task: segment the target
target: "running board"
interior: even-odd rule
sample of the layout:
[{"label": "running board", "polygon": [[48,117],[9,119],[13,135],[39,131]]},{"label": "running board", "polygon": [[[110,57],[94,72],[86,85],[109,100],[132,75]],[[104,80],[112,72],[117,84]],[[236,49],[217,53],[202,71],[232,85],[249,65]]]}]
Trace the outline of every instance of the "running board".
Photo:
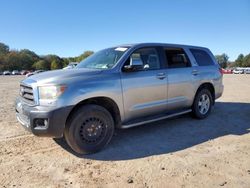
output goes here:
[{"label": "running board", "polygon": [[125,129],[137,126],[144,124],[150,123],[152,122],[159,121],[165,119],[166,119],[177,116],[188,113],[192,111],[193,110],[190,109],[183,111],[167,115],[151,119],[143,121],[137,122],[132,123],[134,122],[129,123],[128,121],[128,124],[124,124],[120,127],[123,129]]}]

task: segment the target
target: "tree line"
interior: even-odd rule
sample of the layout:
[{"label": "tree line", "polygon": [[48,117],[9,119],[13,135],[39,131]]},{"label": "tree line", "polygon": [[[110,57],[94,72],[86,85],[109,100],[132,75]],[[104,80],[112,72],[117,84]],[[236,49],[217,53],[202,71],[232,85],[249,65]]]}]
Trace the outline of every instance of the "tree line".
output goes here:
[{"label": "tree line", "polygon": [[71,62],[79,62],[81,61],[92,54],[93,54],[93,51],[86,51],[80,55],[75,57],[62,58],[58,56],[53,54],[42,56],[37,55],[36,53],[27,49],[17,50],[10,50],[9,46],[5,44],[0,42],[0,71],[9,70],[40,70],[38,69],[45,70],[49,70],[60,69],[66,66]]},{"label": "tree line", "polygon": [[243,54],[240,54],[235,61],[229,61],[229,56],[227,54],[223,53],[224,54],[218,55],[215,56],[217,61],[220,65],[222,68],[226,68],[243,67],[250,67],[250,53],[244,56]]},{"label": "tree line", "polygon": [[[5,44],[0,42],[0,71],[9,70],[49,70],[60,69],[68,65],[69,62],[79,62],[94,53],[91,51],[86,51],[80,55],[75,57],[62,58],[56,55],[50,54],[51,55],[39,56],[34,52],[27,49],[17,50],[10,50],[9,46]],[[229,61],[229,56],[224,53],[223,54],[215,56],[217,61],[222,68],[245,67],[250,67],[250,53],[247,55],[240,54],[236,60],[232,62]]]}]

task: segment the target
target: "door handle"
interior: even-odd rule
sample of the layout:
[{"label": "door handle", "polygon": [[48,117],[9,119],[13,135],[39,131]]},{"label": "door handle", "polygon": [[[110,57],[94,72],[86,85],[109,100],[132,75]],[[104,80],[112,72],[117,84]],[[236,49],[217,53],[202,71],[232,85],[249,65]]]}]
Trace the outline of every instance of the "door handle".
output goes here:
[{"label": "door handle", "polygon": [[198,75],[199,74],[198,70],[193,70],[192,73],[194,76]]},{"label": "door handle", "polygon": [[157,78],[162,80],[162,79],[166,78],[166,74],[164,73],[158,73],[156,77],[157,77]]}]

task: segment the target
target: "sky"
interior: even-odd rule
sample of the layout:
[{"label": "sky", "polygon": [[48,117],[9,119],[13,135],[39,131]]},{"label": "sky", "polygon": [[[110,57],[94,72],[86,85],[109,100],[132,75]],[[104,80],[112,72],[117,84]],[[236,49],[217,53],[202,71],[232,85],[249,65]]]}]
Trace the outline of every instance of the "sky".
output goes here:
[{"label": "sky", "polygon": [[95,51],[116,45],[132,43],[147,42],[154,42],[184,44],[203,46],[208,47],[215,54],[220,54],[225,53],[229,56],[230,60],[235,60],[240,53],[246,54],[250,53],[250,0],[34,0],[0,0],[0,41],[10,46],[11,49],[29,49],[40,55],[55,54],[62,57],[77,56],[87,50],[91,50]]}]

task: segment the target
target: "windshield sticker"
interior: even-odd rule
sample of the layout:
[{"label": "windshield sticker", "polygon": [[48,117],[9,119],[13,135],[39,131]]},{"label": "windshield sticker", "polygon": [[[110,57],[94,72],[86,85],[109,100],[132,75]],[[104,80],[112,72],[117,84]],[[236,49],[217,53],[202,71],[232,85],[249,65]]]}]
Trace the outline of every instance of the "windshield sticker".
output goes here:
[{"label": "windshield sticker", "polygon": [[118,51],[122,51],[123,52],[127,50],[127,48],[123,47],[119,47],[114,50]]}]

